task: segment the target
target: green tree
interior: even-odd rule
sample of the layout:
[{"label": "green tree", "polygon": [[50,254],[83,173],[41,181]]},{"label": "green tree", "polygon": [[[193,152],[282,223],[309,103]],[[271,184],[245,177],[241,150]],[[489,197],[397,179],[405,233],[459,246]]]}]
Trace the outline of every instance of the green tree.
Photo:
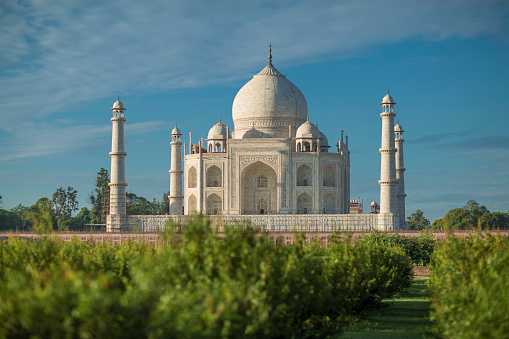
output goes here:
[{"label": "green tree", "polygon": [[68,185],[67,190],[62,188],[63,187],[58,188],[56,192],[52,196],[52,205],[58,218],[65,217],[71,217],[72,213],[78,210],[77,194],[77,190],[69,186]]},{"label": "green tree", "polygon": [[422,211],[418,209],[416,212],[407,217],[407,226],[408,230],[422,230],[429,227],[430,226],[430,222],[428,219],[424,217],[424,215]]},{"label": "green tree", "polygon": [[102,167],[98,173],[97,173],[95,190],[94,191],[89,198],[92,205],[91,214],[91,223],[98,224],[105,223],[105,217],[107,213],[107,207],[104,205],[107,203],[109,192],[109,180],[108,171]]},{"label": "green tree", "polygon": [[509,229],[509,213],[496,212],[492,213],[485,206],[480,204],[473,200],[469,200],[464,207],[452,209],[446,213],[442,219],[435,220],[431,228],[436,229],[464,230],[485,229],[483,230],[498,229]]},{"label": "green tree", "polygon": [[168,199],[169,192],[163,194],[162,201],[160,205],[159,213],[157,214],[161,215],[165,215],[169,214],[169,197]]},{"label": "green tree", "polygon": [[9,230],[23,229],[23,222],[22,220],[17,213],[3,209],[0,209],[0,229]]},{"label": "green tree", "polygon": [[21,224],[18,229],[29,229],[31,226],[29,219],[27,214],[29,210],[29,207],[18,204],[18,205],[10,210],[12,212],[16,213],[21,220]]},{"label": "green tree", "polygon": [[82,207],[80,211],[76,216],[74,219],[75,219],[75,226],[79,229],[85,229],[85,225],[91,223],[91,212],[88,208],[84,207]]},{"label": "green tree", "polygon": [[39,232],[47,232],[51,231],[54,227],[55,220],[54,219],[54,214],[52,210],[51,201],[45,197],[38,200],[35,205],[31,206],[27,214],[30,221],[32,225],[32,230]]},{"label": "green tree", "polygon": [[144,197],[140,197],[133,193],[127,193],[127,214],[132,215],[157,215],[160,210],[160,205],[155,199],[151,202]]}]

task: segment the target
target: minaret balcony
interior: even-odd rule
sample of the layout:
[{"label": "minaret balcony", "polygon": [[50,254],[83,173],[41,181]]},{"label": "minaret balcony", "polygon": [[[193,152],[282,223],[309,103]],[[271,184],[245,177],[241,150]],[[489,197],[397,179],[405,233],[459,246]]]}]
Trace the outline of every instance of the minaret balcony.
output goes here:
[{"label": "minaret balcony", "polygon": [[397,149],[395,148],[384,149],[380,148],[379,151],[381,153],[396,153],[397,151]]},{"label": "minaret balcony", "polygon": [[382,185],[396,185],[400,182],[397,180],[393,180],[385,181],[379,180],[378,183]]}]

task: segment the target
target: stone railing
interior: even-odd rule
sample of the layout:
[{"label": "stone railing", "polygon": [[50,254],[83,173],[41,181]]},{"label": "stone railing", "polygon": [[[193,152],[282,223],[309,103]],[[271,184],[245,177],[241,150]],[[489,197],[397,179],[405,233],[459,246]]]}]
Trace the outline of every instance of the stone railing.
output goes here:
[{"label": "stone railing", "polygon": [[[283,215],[271,215],[205,216],[206,219],[210,221],[212,227],[221,231],[224,226],[236,226],[249,224],[259,228],[263,231],[276,232],[313,232],[354,231],[371,231],[376,229],[380,229],[380,215],[372,214],[311,214]],[[130,215],[128,220],[129,230],[134,231],[146,232],[161,231],[166,229],[169,220],[171,220],[176,224],[184,227],[193,216],[147,215]],[[392,222],[392,214],[390,217],[382,216],[384,221]],[[388,225],[380,230],[390,230],[391,225]]]}]

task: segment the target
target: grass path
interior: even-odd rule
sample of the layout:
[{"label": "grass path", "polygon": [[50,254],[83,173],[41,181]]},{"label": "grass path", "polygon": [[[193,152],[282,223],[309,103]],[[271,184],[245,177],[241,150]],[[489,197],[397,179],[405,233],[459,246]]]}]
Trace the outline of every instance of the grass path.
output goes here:
[{"label": "grass path", "polygon": [[340,338],[389,338],[393,339],[400,338],[434,338],[434,336],[426,333],[426,328],[432,325],[429,319],[429,314],[430,294],[426,282],[429,278],[421,277],[416,277],[413,284],[407,292],[392,300],[387,308],[382,309],[380,313],[371,317],[365,322],[359,324],[343,334]]}]

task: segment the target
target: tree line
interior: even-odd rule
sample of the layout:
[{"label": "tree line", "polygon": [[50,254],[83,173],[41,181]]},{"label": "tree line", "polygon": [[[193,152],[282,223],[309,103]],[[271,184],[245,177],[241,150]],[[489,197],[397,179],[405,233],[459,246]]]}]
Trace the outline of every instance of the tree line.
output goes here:
[{"label": "tree line", "polygon": [[[77,198],[78,191],[71,186],[58,188],[51,197],[42,197],[34,204],[30,206],[19,205],[9,210],[0,208],[0,229],[9,230],[30,230],[39,231],[62,230],[80,230],[98,228],[106,223],[106,217],[109,207],[109,177],[107,169],[101,168],[96,177],[96,184],[94,190],[88,197],[91,208],[83,207],[79,209]],[[163,194],[161,203],[155,199],[150,201],[133,193],[127,193],[127,213],[133,215],[164,215],[169,213],[169,202],[167,193]],[[0,194],[0,204],[3,199]],[[79,210],[75,216],[72,215]]]},{"label": "tree line", "polygon": [[449,210],[443,218],[435,220],[432,224],[424,215],[422,211],[418,210],[407,217],[407,226],[409,230],[504,230],[509,229],[509,209],[507,213],[501,212],[490,212],[486,207],[473,200],[469,200],[465,206]]}]

